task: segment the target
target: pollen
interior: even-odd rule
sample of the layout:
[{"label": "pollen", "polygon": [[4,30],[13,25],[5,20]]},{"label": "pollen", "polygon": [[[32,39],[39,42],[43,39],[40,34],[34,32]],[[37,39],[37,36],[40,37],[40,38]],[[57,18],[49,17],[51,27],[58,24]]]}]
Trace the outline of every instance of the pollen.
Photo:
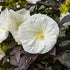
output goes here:
[{"label": "pollen", "polygon": [[4,30],[7,28],[5,27],[1,28]]},{"label": "pollen", "polygon": [[37,39],[44,39],[44,35],[43,34],[39,34],[37,37]]},{"label": "pollen", "polygon": [[19,24],[17,27],[17,31],[19,28]]}]

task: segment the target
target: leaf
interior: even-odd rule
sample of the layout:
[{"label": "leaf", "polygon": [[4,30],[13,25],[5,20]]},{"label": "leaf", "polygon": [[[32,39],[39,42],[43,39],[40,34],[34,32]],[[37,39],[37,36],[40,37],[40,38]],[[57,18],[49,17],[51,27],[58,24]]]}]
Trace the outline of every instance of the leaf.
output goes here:
[{"label": "leaf", "polygon": [[28,68],[32,61],[31,58],[24,56],[20,59],[19,68],[19,70],[25,69],[26,70]]},{"label": "leaf", "polygon": [[64,62],[66,66],[70,68],[70,53],[68,53],[64,58]]},{"label": "leaf", "polygon": [[7,70],[5,68],[1,67],[0,66],[0,70]]},{"label": "leaf", "polygon": [[15,70],[20,70],[17,68],[19,67],[15,68]]},{"label": "leaf", "polygon": [[65,3],[67,6],[70,6],[70,0],[66,0]]},{"label": "leaf", "polygon": [[27,52],[23,49],[21,52],[21,54],[28,54],[28,52]]},{"label": "leaf", "polygon": [[6,50],[7,46],[5,44],[4,46],[3,44],[2,49],[5,53],[7,49]]},{"label": "leaf", "polygon": [[70,53],[68,53],[65,57],[64,61],[69,62],[70,64]]},{"label": "leaf", "polygon": [[46,6],[55,6],[55,4],[43,2],[39,2],[37,3],[42,4]]},{"label": "leaf", "polygon": [[18,64],[15,58],[15,56],[11,56],[10,60],[10,64],[15,65],[13,66],[18,66]]},{"label": "leaf", "polygon": [[38,66],[37,67],[33,69],[36,70],[45,70],[45,66],[44,68],[40,63],[36,65]]},{"label": "leaf", "polygon": [[49,64],[47,62],[46,65],[44,66],[46,66],[45,70],[52,70],[52,67],[47,65]]},{"label": "leaf", "polygon": [[59,9],[61,13],[62,14],[60,15],[65,14],[68,12],[68,8],[65,4],[61,4],[61,7]]},{"label": "leaf", "polygon": [[57,16],[55,19],[55,20],[58,24],[60,21],[59,17]]},{"label": "leaf", "polygon": [[22,56],[22,58],[20,59],[19,66],[19,70],[23,70],[21,69],[26,70],[32,62],[34,62],[39,55],[34,55],[29,54]]},{"label": "leaf", "polygon": [[59,60],[63,65],[64,60],[64,56],[63,55],[65,54],[58,54],[58,55],[53,57],[55,62],[57,60]]},{"label": "leaf", "polygon": [[26,5],[28,6],[23,6],[24,8],[28,10],[30,7],[35,6],[33,5]]},{"label": "leaf", "polygon": [[54,4],[56,4],[55,0],[47,0],[47,2]]},{"label": "leaf", "polygon": [[1,63],[5,64],[8,58],[9,57],[4,57],[3,62]]},{"label": "leaf", "polygon": [[14,57],[17,62],[18,63],[20,59],[21,51],[21,46],[17,46],[17,48],[16,46],[10,54],[14,56]]},{"label": "leaf", "polygon": [[70,40],[66,40],[62,42],[58,45],[61,47],[70,45]]},{"label": "leaf", "polygon": [[59,37],[65,37],[65,33],[66,31],[62,28],[64,28],[61,24],[60,28],[61,28],[59,33]]},{"label": "leaf", "polygon": [[56,48],[55,47],[47,54],[54,55],[55,57],[56,53]]},{"label": "leaf", "polygon": [[67,23],[65,22],[70,22],[70,15],[65,16],[61,21],[60,24]]},{"label": "leaf", "polygon": [[53,56],[54,62],[57,60],[58,60],[65,66],[69,68],[70,68],[70,54],[66,53],[66,51],[62,52],[60,52],[55,56]]},{"label": "leaf", "polygon": [[14,47],[15,48],[11,51],[13,52],[10,52],[11,57],[10,58],[10,64],[17,66],[18,66],[19,62],[21,57],[20,58],[21,54],[21,50],[22,50],[21,46],[18,46]]},{"label": "leaf", "polygon": [[[26,70],[33,61],[34,63],[35,59],[39,56],[37,55],[32,55],[26,52],[22,49],[22,46],[15,46],[11,53],[10,52],[11,55],[10,60],[10,64],[14,65],[15,66],[19,66],[15,69],[19,70],[23,70],[22,69]],[[22,58],[21,56],[22,54]]]},{"label": "leaf", "polygon": [[7,68],[7,70],[15,70],[15,67],[9,67],[11,68]]},{"label": "leaf", "polygon": [[49,67],[45,70],[53,70],[51,69],[53,68]]},{"label": "leaf", "polygon": [[17,45],[17,43],[13,41],[5,46],[7,46],[7,49],[10,49]]}]

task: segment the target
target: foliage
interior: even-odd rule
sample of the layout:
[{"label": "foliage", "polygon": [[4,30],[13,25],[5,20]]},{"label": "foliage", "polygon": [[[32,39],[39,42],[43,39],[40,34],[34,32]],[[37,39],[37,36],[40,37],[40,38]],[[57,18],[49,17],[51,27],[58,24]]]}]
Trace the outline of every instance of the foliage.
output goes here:
[{"label": "foliage", "polygon": [[[7,40],[6,40],[1,44],[0,45],[5,53],[6,53],[6,55],[2,60],[1,62],[0,60],[0,70],[70,70],[70,26],[69,28],[65,30],[65,37],[59,37],[58,40],[57,44],[55,46],[51,51],[47,53],[42,55],[36,54],[37,55],[31,54],[30,54],[24,51],[21,45],[17,45],[11,35],[10,33],[9,36]],[[65,14],[65,13],[70,11],[70,0],[65,0],[67,1],[61,0],[47,0],[47,2],[46,4],[46,0],[41,0],[43,1],[36,3],[38,4],[30,4],[27,2],[25,1],[27,0],[5,0],[2,2],[0,2],[0,5],[3,6],[2,11],[6,8],[12,9],[16,11],[23,8],[29,9],[34,6],[35,6],[34,10],[29,13],[32,15],[36,13],[39,13],[46,14],[53,18],[58,24],[61,30],[61,28],[64,28],[62,27],[63,23],[70,21],[70,15],[67,16],[63,18],[63,19],[60,23],[59,19],[60,15]],[[41,6],[44,6],[42,9]]]}]

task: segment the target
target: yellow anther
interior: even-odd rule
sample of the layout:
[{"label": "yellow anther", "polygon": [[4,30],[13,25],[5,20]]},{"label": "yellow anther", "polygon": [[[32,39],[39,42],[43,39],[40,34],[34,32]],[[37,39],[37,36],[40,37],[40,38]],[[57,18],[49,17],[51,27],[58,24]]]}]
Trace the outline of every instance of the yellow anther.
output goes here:
[{"label": "yellow anther", "polygon": [[19,28],[19,24],[17,27],[17,31]]},{"label": "yellow anther", "polygon": [[4,30],[7,28],[5,27],[1,28]]},{"label": "yellow anther", "polygon": [[37,39],[43,39],[44,37],[44,35],[43,34],[39,34],[37,37]]}]

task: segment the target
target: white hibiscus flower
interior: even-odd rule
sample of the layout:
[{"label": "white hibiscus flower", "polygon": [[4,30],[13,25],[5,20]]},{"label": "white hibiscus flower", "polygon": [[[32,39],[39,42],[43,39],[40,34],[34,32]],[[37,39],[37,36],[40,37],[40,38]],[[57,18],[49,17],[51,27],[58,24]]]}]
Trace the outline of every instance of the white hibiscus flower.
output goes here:
[{"label": "white hibiscus flower", "polygon": [[5,54],[2,50],[0,46],[0,60],[2,60],[2,59],[5,55]]},{"label": "white hibiscus flower", "polygon": [[3,11],[0,16],[0,43],[5,40],[8,36],[9,31],[10,31],[15,40],[18,44],[20,43],[17,33],[18,29],[20,24],[24,22],[29,15],[30,17],[30,12],[25,9],[21,9],[21,10],[14,12],[16,11],[6,9],[6,10]]},{"label": "white hibiscus flower", "polygon": [[38,1],[42,1],[40,0],[25,0],[28,1],[30,3],[36,4]]},{"label": "white hibiscus flower", "polygon": [[9,31],[8,30],[8,25],[10,20],[9,17],[9,13],[7,9],[3,11],[0,15],[0,43],[4,41],[8,36]]},{"label": "white hibiscus flower", "polygon": [[20,44],[20,43],[17,32],[18,32],[19,25],[23,23],[24,23],[24,22],[27,18],[28,17],[30,16],[30,12],[25,9],[21,9],[21,10],[14,12],[16,11],[11,10],[9,11],[10,15],[10,21],[11,19],[10,24],[9,26],[8,24],[9,30],[17,43]]},{"label": "white hibiscus flower", "polygon": [[46,15],[39,14],[35,14],[35,15],[29,17],[24,23],[20,25],[18,32],[19,38],[25,51],[29,52],[30,53],[34,54],[38,53],[41,54],[45,53],[49,51],[53,48],[57,41],[57,38],[59,34],[59,28],[57,24],[53,19]]}]

